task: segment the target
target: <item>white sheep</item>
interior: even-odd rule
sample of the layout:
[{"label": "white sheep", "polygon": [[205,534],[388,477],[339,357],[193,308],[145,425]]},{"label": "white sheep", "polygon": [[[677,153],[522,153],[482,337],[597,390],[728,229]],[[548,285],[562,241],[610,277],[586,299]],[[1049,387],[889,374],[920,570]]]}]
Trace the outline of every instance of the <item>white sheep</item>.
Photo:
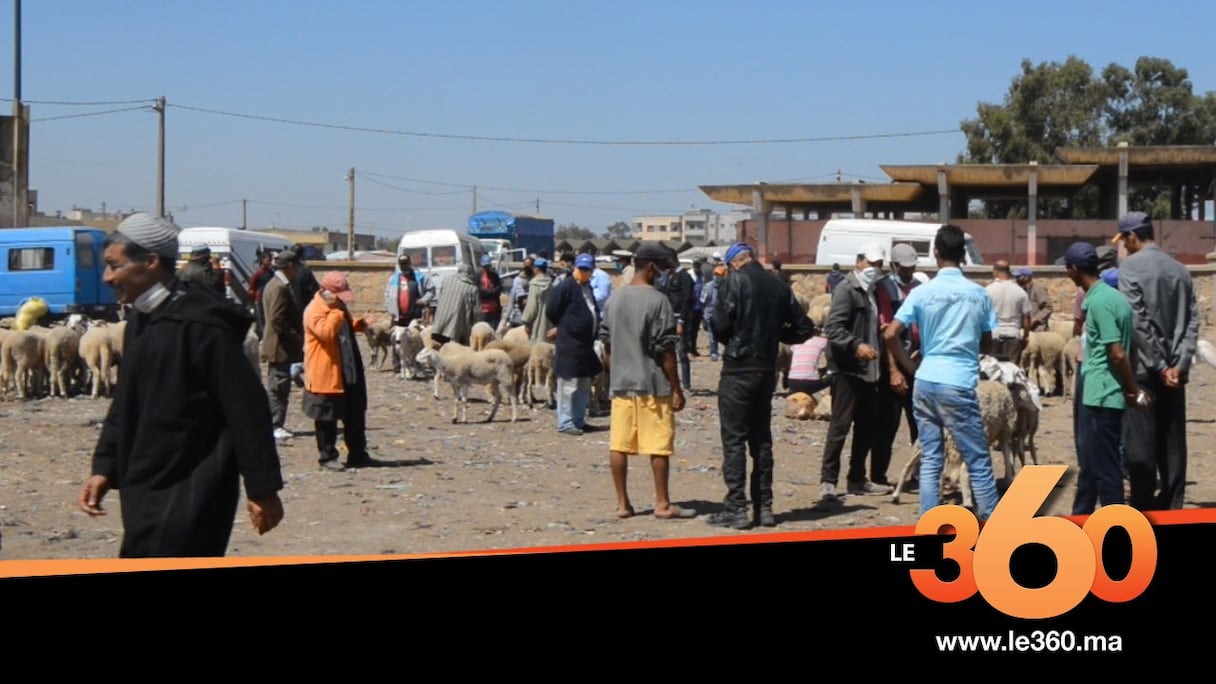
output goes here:
[{"label": "white sheep", "polygon": [[[941,481],[942,494],[946,494],[949,487],[957,488],[962,497],[964,507],[973,508],[973,496],[970,486],[969,473],[951,434],[948,430],[943,430],[943,450],[944,454]],[[892,497],[892,503],[898,504],[905,485],[909,480],[914,468],[918,468],[922,457],[921,446],[919,440],[913,446],[913,454],[902,471]]]},{"label": "white sheep", "polygon": [[256,374],[261,378],[262,376],[262,369],[260,361],[260,340],[257,334],[256,325],[251,324],[243,341],[243,350],[246,357],[251,364]]},{"label": "white sheep", "polygon": [[[485,422],[492,421],[502,401],[502,390],[510,388],[512,381],[513,365],[508,353],[499,349],[478,351],[451,341],[437,351],[424,347],[417,355],[418,362],[430,365],[450,383],[456,396],[457,408],[453,417],[453,423],[467,423],[467,393],[470,386],[476,384],[489,386],[494,400]],[[517,406],[514,394],[507,392],[512,412],[511,423],[517,422]]]},{"label": "white sheep", "polygon": [[521,401],[526,403],[530,410],[534,410],[534,388],[544,386],[548,392],[544,403],[547,408],[555,407],[556,385],[556,377],[553,370],[555,348],[552,343],[541,341],[532,345],[531,352],[527,367]]},{"label": "white sheep", "polygon": [[1040,331],[1032,333],[1022,354],[1022,366],[1033,381],[1042,389],[1045,396],[1054,395],[1057,388],[1057,378],[1063,381],[1063,352],[1066,342],[1065,338],[1057,333]]},{"label": "white sheep", "polygon": [[522,403],[528,363],[532,353],[532,344],[525,342],[509,341],[504,339],[490,341],[484,349],[499,349],[505,351],[511,357],[513,364],[513,378],[512,393],[519,398]]},{"label": "white sheep", "polygon": [[1009,389],[1016,407],[1016,425],[1013,443],[1013,451],[1021,466],[1025,466],[1027,449],[1029,449],[1033,463],[1037,465],[1037,450],[1033,442],[1039,425],[1039,416],[1042,406],[1038,391],[1024,370],[1014,363],[998,361],[995,357],[985,355],[980,358],[981,375],[984,379],[1003,383]]},{"label": "white sheep", "polygon": [[529,330],[527,326],[517,326],[510,329],[500,338],[506,341],[512,341],[524,343],[530,343],[531,339]]},{"label": "white sheep", "polygon": [[113,363],[111,332],[110,328],[115,327],[103,322],[92,322],[87,331],[81,336],[78,346],[79,357],[83,360],[92,379],[92,388],[91,397],[95,399],[101,396],[111,396],[110,370]]},{"label": "white sheep", "polygon": [[1066,343],[1062,352],[1063,380],[1063,395],[1066,400],[1076,400],[1072,396],[1075,386],[1076,374],[1079,370],[1079,363],[1077,359],[1081,349],[1081,337],[1072,337]]},{"label": "white sheep", "polygon": [[416,359],[417,353],[424,348],[421,332],[424,327],[415,319],[407,326],[393,326],[391,334],[391,342],[400,362],[399,378],[404,379],[413,379],[421,375],[422,369]]},{"label": "white sheep", "polygon": [[789,385],[788,380],[792,362],[792,350],[791,346],[784,343],[779,343],[776,361],[776,387],[788,389]]},{"label": "white sheep", "polygon": [[1200,339],[1197,343],[1197,349],[1193,361],[1193,365],[1198,365],[1202,362],[1216,368],[1216,347],[1210,341]]},{"label": "white sheep", "polygon": [[827,314],[830,310],[832,294],[825,294],[818,295],[810,301],[810,303],[807,314],[818,328],[823,328]]},{"label": "white sheep", "polygon": [[479,351],[483,349],[487,343],[496,339],[495,329],[486,322],[480,321],[473,325],[470,335],[470,348],[475,351]]},{"label": "white sheep", "polygon": [[50,381],[49,392],[50,396],[70,397],[73,386],[72,382],[79,359],[79,349],[80,335],[75,328],[67,326],[57,326],[50,330],[44,338],[43,351],[43,361]]},{"label": "white sheep", "polygon": [[27,331],[12,331],[4,337],[3,345],[0,349],[0,377],[4,378],[4,385],[11,384],[15,386],[16,394],[19,399],[25,399],[34,396],[40,396],[43,390],[42,381],[45,376],[44,343],[44,332]]},{"label": "white sheep", "polygon": [[610,372],[607,365],[607,350],[605,344],[597,339],[594,343],[594,350],[601,364],[601,371],[592,379],[591,388],[591,407],[592,415],[599,416],[605,415],[605,406],[610,406],[611,401],[610,382]]}]

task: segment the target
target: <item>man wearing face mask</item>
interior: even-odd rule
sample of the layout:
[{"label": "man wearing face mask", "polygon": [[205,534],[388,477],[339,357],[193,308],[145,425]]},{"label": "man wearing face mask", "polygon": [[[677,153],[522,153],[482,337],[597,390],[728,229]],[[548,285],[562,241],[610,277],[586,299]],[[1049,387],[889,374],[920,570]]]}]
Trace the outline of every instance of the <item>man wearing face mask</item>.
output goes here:
[{"label": "man wearing face mask", "polygon": [[681,338],[677,345],[677,355],[682,385],[685,391],[691,391],[690,362],[686,337],[686,327],[693,319],[694,283],[688,271],[679,268],[678,254],[673,250],[668,249],[669,262],[655,283],[656,287],[665,293],[668,297],[676,316],[678,334]]},{"label": "man wearing face mask", "polygon": [[284,513],[278,492],[283,486],[268,397],[257,373],[246,359],[242,343],[254,316],[206,288],[188,288],[174,274],[179,228],[162,217],[139,212],[125,219],[106,242],[104,282],[115,290],[119,304],[132,304],[125,330],[122,372],[92,457],[91,474],[79,493],[78,506],[91,516],[106,515],[101,503],[108,490],[119,489],[123,534],[119,557],[185,557],[224,556],[232,531],[243,482],[251,524],[262,535],[279,524]]},{"label": "man wearing face mask", "polygon": [[826,441],[821,472],[821,506],[839,501],[836,492],[844,443],[852,430],[851,452],[847,476],[847,492],[856,495],[887,495],[893,489],[884,483],[887,464],[871,458],[871,477],[881,477],[881,482],[866,478],[866,461],[878,436],[878,385],[884,376],[881,369],[884,350],[879,334],[879,314],[874,288],[886,258],[886,249],[879,243],[864,245],[857,256],[855,268],[834,288],[831,305],[824,326],[830,349],[830,368],[834,375],[832,390],[832,417]]},{"label": "man wearing face mask", "polygon": [[[901,414],[906,417],[911,445],[916,443],[918,434],[912,408],[912,377],[900,372],[892,351],[887,349],[880,361],[880,380],[878,386],[878,396],[880,427],[872,452],[870,481],[882,485],[889,485],[886,470],[891,458],[893,442],[898,431]],[[892,321],[896,313],[913,289],[923,283],[923,273],[917,272],[918,256],[914,247],[902,242],[891,247],[891,263],[894,271],[879,278],[875,284],[875,293],[880,329]],[[915,324],[902,331],[900,341],[908,355],[914,359],[919,356],[919,328]]]}]

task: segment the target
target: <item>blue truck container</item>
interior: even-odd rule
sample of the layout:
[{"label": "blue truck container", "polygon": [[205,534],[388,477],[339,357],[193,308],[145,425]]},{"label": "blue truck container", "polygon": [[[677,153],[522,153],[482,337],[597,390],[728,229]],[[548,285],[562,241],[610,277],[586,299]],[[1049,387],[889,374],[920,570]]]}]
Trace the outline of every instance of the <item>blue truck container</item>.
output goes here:
[{"label": "blue truck container", "polygon": [[63,317],[75,312],[96,318],[116,319],[119,307],[114,292],[102,279],[105,268],[103,254],[107,233],[100,229],[78,226],[0,229],[0,316],[15,316],[22,303],[31,297],[40,297],[48,303],[50,317]]},{"label": "blue truck container", "polygon": [[467,234],[474,239],[504,239],[510,242],[511,249],[523,249],[529,254],[545,252],[551,256],[554,248],[554,221],[549,218],[495,211],[484,211],[468,217]]}]

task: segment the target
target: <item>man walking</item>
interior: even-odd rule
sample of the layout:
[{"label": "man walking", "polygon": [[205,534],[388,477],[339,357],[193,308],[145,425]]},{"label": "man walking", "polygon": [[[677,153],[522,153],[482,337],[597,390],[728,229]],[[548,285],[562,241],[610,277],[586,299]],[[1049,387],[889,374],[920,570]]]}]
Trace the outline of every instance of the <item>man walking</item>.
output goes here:
[{"label": "man walking", "polygon": [[[872,463],[890,463],[894,440],[902,417],[906,417],[911,445],[916,443],[918,435],[912,405],[913,377],[901,373],[892,351],[884,349],[880,363],[880,379],[878,387],[878,398],[880,427],[872,452]],[[891,261],[894,271],[879,278],[875,286],[876,303],[878,308],[879,331],[893,320],[895,314],[913,289],[927,281],[919,278],[922,274],[917,271],[918,255],[911,245],[902,243],[892,246]],[[902,331],[900,342],[910,357],[919,355],[919,332],[915,325]],[[889,485],[884,469],[871,475],[871,481],[881,485]]]},{"label": "man walking", "polygon": [[533,264],[533,275],[528,284],[528,292],[525,306],[522,317],[522,323],[529,328],[530,341],[534,344],[538,342],[548,341],[547,335],[549,327],[548,318],[544,314],[552,281],[548,274],[548,261],[543,258],[537,258]]},{"label": "man walking", "polygon": [[[1149,395],[1153,403],[1147,412],[1129,411],[1124,414],[1123,436],[1127,469],[1131,487],[1129,505],[1141,510],[1182,509],[1184,502],[1187,459],[1186,412],[1186,387],[1191,363],[1197,348],[1200,317],[1189,270],[1155,245],[1153,221],[1143,212],[1131,212],[1121,220],[1115,242],[1123,241],[1129,256],[1120,264],[1118,271],[1119,290],[1127,299],[1133,312],[1137,386]],[[1153,496],[1159,480],[1160,492]]]},{"label": "man walking", "polygon": [[[884,246],[875,243],[863,246],[857,257],[855,269],[835,288],[824,326],[830,349],[829,362],[833,377],[831,401],[832,416],[826,439],[821,470],[821,505],[836,502],[841,457],[846,439],[852,430],[851,450],[847,475],[847,492],[856,495],[887,495],[893,490],[886,482],[890,456],[889,446],[883,460],[881,452],[872,449],[886,424],[879,416],[878,385],[882,378],[883,347],[879,335],[879,320],[874,288],[886,258]],[[866,474],[866,457],[871,456],[870,478]]]},{"label": "man walking", "polygon": [[[387,280],[384,297],[385,309],[394,327],[408,327],[413,321],[421,319],[434,293],[434,288],[430,280],[425,274],[413,269],[410,256],[403,252],[398,258],[398,268]],[[392,350],[393,373],[399,373],[401,369],[400,349],[394,344]]]},{"label": "man walking", "polygon": [[997,328],[994,334],[994,345],[995,356],[1002,361],[1007,361],[1020,365],[1022,350],[1031,330],[1032,313],[1030,298],[1026,291],[1011,279],[1010,264],[1005,260],[998,260],[993,266],[993,280],[985,289],[990,298],[997,318]]},{"label": "man walking", "polygon": [[[773,513],[773,459],[771,426],[772,398],[776,388],[776,360],[779,342],[796,346],[811,337],[816,330],[787,285],[772,276],[755,260],[752,248],[746,243],[736,243],[727,250],[725,259],[730,270],[720,287],[712,322],[715,336],[724,345],[718,390],[718,404],[723,452],[723,474],[727,488],[724,510],[711,516],[710,524],[744,530],[755,523],[768,527],[776,525]],[[754,521],[748,518],[747,462],[749,449],[753,465],[750,487]]]},{"label": "man walking", "polygon": [[674,452],[675,414],[683,409],[685,402],[679,383],[674,349],[678,338],[674,315],[668,298],[652,285],[669,260],[666,250],[657,243],[643,242],[634,255],[635,278],[619,288],[608,301],[599,335],[606,348],[612,398],[610,436],[610,464],[618,503],[617,516],[624,519],[636,514],[627,491],[628,456],[649,454],[655,489],[654,517],[662,519],[682,519],[695,517],[695,512],[672,504],[669,494],[670,459]]},{"label": "man walking", "polygon": [[1093,513],[1098,502],[1103,505],[1124,504],[1123,461],[1120,446],[1123,419],[1127,405],[1143,412],[1147,407],[1147,395],[1138,388],[1131,362],[1132,338],[1132,310],[1125,297],[1102,281],[1099,274],[1100,263],[1096,249],[1087,242],[1076,242],[1065,253],[1066,272],[1071,281],[1084,291],[1083,310],[1089,348],[1078,372],[1083,377],[1084,396],[1073,397],[1079,414],[1075,440],[1079,470],[1073,509],[1073,515],[1087,515]]},{"label": "man walking", "polygon": [[[980,377],[979,355],[990,352],[992,334],[997,324],[991,301],[983,287],[967,279],[959,268],[965,257],[965,233],[956,225],[944,225],[938,231],[933,245],[939,271],[936,277],[913,290],[883,332],[885,346],[895,354],[898,365],[906,375],[914,375],[913,400],[921,447],[919,486],[922,515],[939,503],[944,453],[944,432],[949,431],[967,467],[980,521],[986,521],[996,507],[998,496],[977,390]],[[914,362],[899,341],[903,329],[916,324],[920,333],[922,356],[919,363]]]},{"label": "man walking", "polygon": [[290,291],[290,285],[299,266],[299,257],[290,250],[284,250],[274,257],[274,274],[262,292],[266,324],[260,350],[261,361],[268,364],[268,390],[275,439],[290,439],[293,435],[285,427],[287,409],[291,386],[291,364],[304,362],[304,351],[303,316]]},{"label": "man walking", "polygon": [[459,267],[457,273],[450,276],[444,281],[440,289],[431,336],[439,346],[451,341],[468,347],[472,330],[480,315],[480,303],[479,292],[471,264],[463,263]]},{"label": "man walking", "polygon": [[555,346],[553,370],[556,380],[558,432],[569,435],[581,435],[586,428],[585,419],[591,392],[591,380],[603,369],[595,350],[595,342],[601,325],[590,283],[594,262],[590,254],[581,254],[576,258],[572,275],[554,287],[548,298],[545,314],[552,326],[548,334]]},{"label": "man walking", "polygon": [[104,247],[105,283],[114,289],[119,303],[132,306],[125,329],[123,369],[92,457],[92,473],[79,493],[78,506],[92,517],[106,514],[101,501],[110,489],[120,490],[123,531],[120,558],[224,556],[231,535],[243,480],[250,520],[259,535],[270,531],[284,518],[278,491],[284,486],[265,392],[241,345],[253,318],[209,289],[185,287],[174,275],[179,229],[169,221],[149,213],[136,213],[121,222]]},{"label": "man walking", "polygon": [[481,270],[478,283],[481,316],[481,320],[487,323],[494,329],[498,330],[502,315],[502,306],[501,297],[503,290],[500,277],[493,267],[493,258],[487,254],[481,257]]}]

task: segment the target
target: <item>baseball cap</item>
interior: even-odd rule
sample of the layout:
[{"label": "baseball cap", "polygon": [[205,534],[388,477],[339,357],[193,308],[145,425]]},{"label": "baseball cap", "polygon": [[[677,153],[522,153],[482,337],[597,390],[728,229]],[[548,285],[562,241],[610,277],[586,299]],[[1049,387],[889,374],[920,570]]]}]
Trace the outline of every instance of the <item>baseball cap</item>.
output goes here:
[{"label": "baseball cap", "polygon": [[584,253],[577,256],[575,260],[575,267],[581,269],[587,269],[589,270],[594,268],[594,260],[592,256]]},{"label": "baseball cap", "polygon": [[615,256],[625,258],[631,258],[634,256],[633,253],[628,250],[623,249],[613,250],[612,255]]},{"label": "baseball cap", "polygon": [[483,266],[487,266],[492,264],[492,257],[487,254],[483,254],[480,259],[480,264]]},{"label": "baseball cap", "polygon": [[1138,212],[1130,212],[1120,219],[1118,226],[1118,232],[1112,239],[1112,243],[1117,243],[1129,233],[1143,229],[1152,227],[1151,220],[1146,213],[1137,211]]},{"label": "baseball cap", "polygon": [[1067,250],[1064,256],[1066,265],[1077,268],[1096,269],[1098,265],[1099,259],[1095,247],[1091,244],[1087,242],[1074,242]]},{"label": "baseball cap", "polygon": [[867,261],[872,262],[886,261],[886,249],[882,244],[876,243],[870,243],[863,246],[859,252]]},{"label": "baseball cap", "polygon": [[753,252],[753,248],[748,244],[743,242],[732,244],[727,250],[724,259],[726,263],[730,263],[740,254],[744,252]]},{"label": "baseball cap", "polygon": [[1097,246],[1096,251],[1098,258],[1098,267],[1100,270],[1115,267],[1117,262],[1117,252],[1115,248],[1108,245]]},{"label": "baseball cap", "polygon": [[[1032,272],[1029,268],[1025,267],[1020,267],[1014,271],[1013,275],[1017,278],[1028,278],[1032,277]],[[1067,254],[1065,257],[1065,263],[1067,263]]]},{"label": "baseball cap", "polygon": [[891,263],[898,266],[909,267],[917,266],[918,258],[915,248],[905,243],[894,245],[891,252]]},{"label": "baseball cap", "polygon": [[277,253],[273,259],[273,265],[277,268],[282,268],[294,263],[298,263],[299,259],[297,253],[290,249],[286,249]]},{"label": "baseball cap", "polygon": [[533,265],[536,268],[543,269],[547,269],[548,261],[543,258],[539,257],[534,260]]},{"label": "baseball cap", "polygon": [[721,260],[722,258],[722,253],[718,251],[716,251],[712,254],[712,258],[717,260]]},{"label": "baseball cap", "polygon": [[344,302],[349,303],[354,299],[354,295],[346,278],[343,274],[337,271],[329,271],[323,277],[320,283],[321,288],[332,293],[339,299]]}]

